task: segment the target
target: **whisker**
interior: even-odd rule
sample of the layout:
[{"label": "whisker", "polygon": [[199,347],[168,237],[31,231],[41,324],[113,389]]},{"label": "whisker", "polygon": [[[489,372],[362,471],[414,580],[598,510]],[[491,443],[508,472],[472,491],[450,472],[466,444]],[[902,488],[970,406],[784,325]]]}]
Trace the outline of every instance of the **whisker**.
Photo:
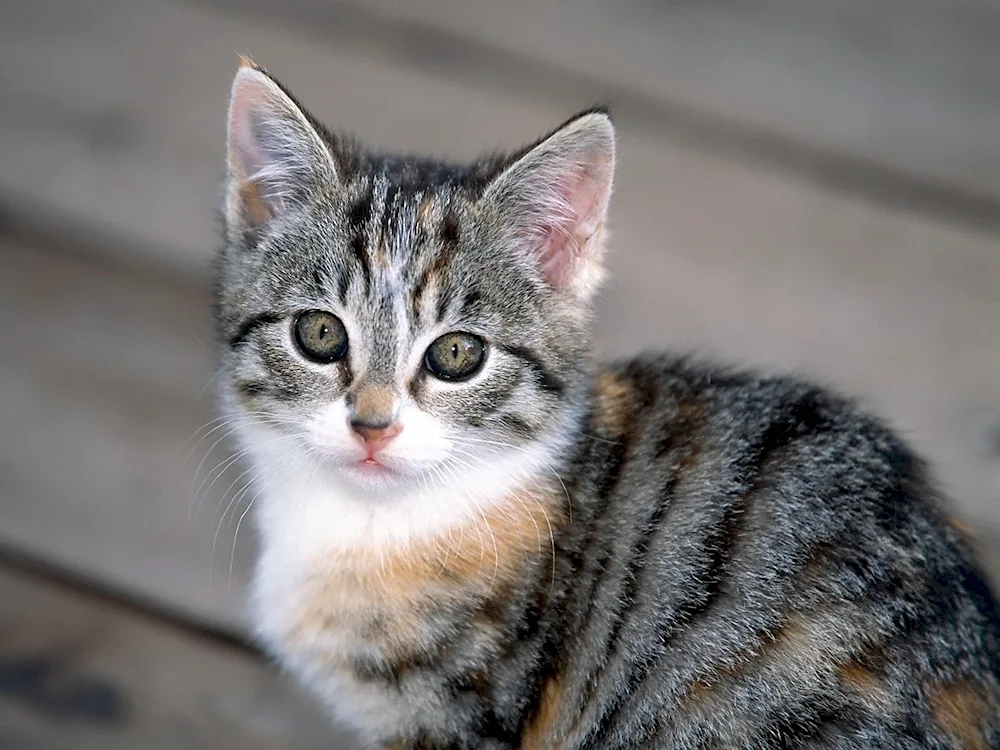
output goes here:
[{"label": "whisker", "polygon": [[[263,468],[254,475],[228,503],[219,520],[216,526],[210,553],[209,568],[209,580],[211,585],[213,579],[214,559],[217,546],[218,538],[224,523],[232,508],[235,507],[239,499],[244,496],[246,492],[260,476],[265,472]],[[235,537],[234,539],[234,548],[235,546]]]},{"label": "whisker", "polygon": [[[194,515],[200,513],[203,505],[215,484],[231,466],[235,464],[256,447],[268,446],[282,441],[295,439],[300,436],[296,434],[274,436],[266,440],[258,442],[256,446],[249,446],[238,451],[221,460],[203,479],[196,492],[189,501],[189,517],[191,513],[191,506],[194,505]],[[228,490],[222,496],[221,501],[228,495]],[[238,482],[243,473],[232,482]]]},{"label": "whisker", "polygon": [[[475,515],[470,514],[470,519],[477,535],[481,552],[480,569],[485,561],[485,554],[486,550],[485,541]],[[433,471],[440,476],[442,481],[447,483],[449,476],[454,480],[456,479],[454,473],[448,470],[448,466],[440,465],[433,468]],[[477,510],[469,500],[460,494],[460,498],[467,509],[471,511]],[[480,511],[479,515],[486,524],[488,532],[492,535],[492,530],[487,519]],[[494,549],[496,550],[495,536],[494,538]]]},{"label": "whisker", "polygon": [[[222,373],[222,369],[217,369],[207,381],[197,395],[196,400],[201,400],[209,389]],[[201,344],[200,339],[199,341],[195,335],[195,339]],[[204,344],[202,344],[203,348]]]},{"label": "whisker", "polygon": [[266,487],[261,487],[247,505],[238,519],[235,530],[231,550],[231,555],[229,565],[229,581],[228,585],[231,591],[233,570],[234,566],[235,550],[241,525],[244,519],[250,511],[261,494],[265,491]]},{"label": "whisker", "polygon": [[[536,529],[537,538],[539,542],[539,553],[541,536],[537,523],[520,496],[520,491],[528,495],[542,513],[547,527],[552,565],[550,587],[554,586],[556,557],[554,533],[550,517],[545,507],[534,493],[522,482],[518,481],[516,485],[515,497],[529,515]],[[474,454],[462,452],[462,456],[487,464],[486,460]],[[468,468],[474,470],[473,466],[463,461],[462,463]]]},{"label": "whisker", "polygon": [[[190,460],[197,446],[217,430],[239,421],[245,421],[249,419],[249,423],[265,423],[267,418],[272,418],[270,414],[263,412],[246,412],[239,415],[224,415],[208,421],[192,433],[177,449],[177,455],[193,440],[205,430],[209,430],[197,440],[185,458],[185,462]],[[259,422],[254,420],[262,420]]]},{"label": "whisker", "polygon": [[[572,497],[563,479],[550,462],[536,457],[542,465],[542,468],[553,475],[560,484],[567,503],[567,511],[570,523],[572,520]],[[504,442],[487,440],[476,438],[463,437],[452,440],[457,445],[465,445],[465,447],[470,447],[472,443],[493,445],[506,448],[510,448],[526,452],[528,448]],[[476,456],[472,454],[463,454],[469,456],[486,463],[480,456]]]},{"label": "whisker", "polygon": [[[466,500],[466,504],[470,506],[477,512],[484,522],[487,531],[490,537],[494,553],[494,570],[489,589],[491,595],[499,572],[499,548],[491,525],[488,518],[479,506]],[[485,559],[485,547],[483,547],[480,565],[480,569]],[[457,480],[457,473],[454,469],[450,469],[449,473]]]}]

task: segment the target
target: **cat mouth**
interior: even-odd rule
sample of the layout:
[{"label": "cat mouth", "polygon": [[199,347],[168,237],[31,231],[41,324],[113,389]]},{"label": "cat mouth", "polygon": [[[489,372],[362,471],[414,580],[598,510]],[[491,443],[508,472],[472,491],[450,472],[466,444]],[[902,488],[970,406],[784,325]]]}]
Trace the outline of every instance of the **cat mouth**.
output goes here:
[{"label": "cat mouth", "polygon": [[372,455],[358,452],[338,455],[328,455],[324,463],[328,470],[364,490],[382,490],[399,487],[403,483],[407,483],[423,473],[421,468],[404,459],[394,456]]},{"label": "cat mouth", "polygon": [[356,476],[372,479],[391,478],[399,475],[399,471],[391,467],[374,456],[369,456],[353,462],[348,465],[350,472]]}]

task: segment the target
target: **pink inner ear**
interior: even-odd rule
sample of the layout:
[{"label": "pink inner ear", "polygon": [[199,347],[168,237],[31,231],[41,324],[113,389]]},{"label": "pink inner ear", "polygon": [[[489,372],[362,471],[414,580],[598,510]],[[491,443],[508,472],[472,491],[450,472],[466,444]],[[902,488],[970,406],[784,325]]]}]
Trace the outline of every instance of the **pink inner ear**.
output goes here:
[{"label": "pink inner ear", "polygon": [[239,176],[243,179],[253,179],[254,175],[258,174],[266,163],[266,158],[262,149],[255,143],[250,131],[249,123],[243,122],[238,125],[239,130],[237,135],[232,142],[233,157]]},{"label": "pink inner ear", "polygon": [[557,225],[547,229],[543,235],[542,244],[539,253],[540,267],[545,278],[554,285],[561,286],[567,283],[571,278],[575,259],[577,254],[577,240],[570,235],[562,225]]},{"label": "pink inner ear", "polygon": [[590,238],[599,227],[603,210],[602,197],[606,189],[594,171],[601,172],[581,165],[570,171],[555,187],[554,214],[542,229],[538,251],[540,267],[546,278],[555,285],[562,285],[570,281],[578,262],[584,260]]},{"label": "pink inner ear", "polygon": [[269,193],[260,176],[268,168],[268,158],[255,133],[253,117],[261,117],[260,108],[266,104],[266,95],[256,78],[238,80],[232,94],[229,119],[229,155],[238,193],[248,220],[254,225],[263,224],[282,208]]},{"label": "pink inner ear", "polygon": [[231,153],[232,165],[242,179],[251,178],[260,169],[264,162],[264,155],[257,142],[252,125],[252,118],[256,110],[264,100],[264,95],[257,82],[239,81],[232,93],[229,120],[229,142]]},{"label": "pink inner ear", "polygon": [[311,161],[321,158],[310,151],[309,125],[291,111],[292,103],[284,101],[276,85],[257,71],[241,67],[232,90],[229,119],[229,146],[230,166],[252,222],[258,223],[284,211],[289,197],[310,175],[310,170],[322,168]]},{"label": "pink inner ear", "polygon": [[268,188],[266,180],[262,178],[268,165],[266,154],[255,141],[249,113],[244,113],[243,117],[233,125],[233,135],[231,139],[231,157],[239,193],[248,219],[252,225],[261,225],[283,210],[281,196]]}]

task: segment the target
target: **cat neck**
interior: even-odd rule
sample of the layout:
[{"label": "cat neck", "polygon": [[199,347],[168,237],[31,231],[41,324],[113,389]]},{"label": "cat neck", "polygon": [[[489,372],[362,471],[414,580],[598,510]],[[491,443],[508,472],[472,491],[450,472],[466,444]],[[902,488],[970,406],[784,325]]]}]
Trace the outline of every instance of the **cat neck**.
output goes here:
[{"label": "cat neck", "polygon": [[278,460],[259,451],[252,451],[261,489],[254,505],[263,554],[308,567],[366,570],[394,559],[413,561],[413,556],[436,565],[440,553],[453,557],[452,563],[460,569],[466,560],[494,559],[494,546],[510,542],[511,548],[550,546],[553,529],[568,511],[569,498],[558,472],[572,441],[565,429],[518,451],[448,482],[415,482],[395,496],[372,497],[346,485],[303,460]]}]

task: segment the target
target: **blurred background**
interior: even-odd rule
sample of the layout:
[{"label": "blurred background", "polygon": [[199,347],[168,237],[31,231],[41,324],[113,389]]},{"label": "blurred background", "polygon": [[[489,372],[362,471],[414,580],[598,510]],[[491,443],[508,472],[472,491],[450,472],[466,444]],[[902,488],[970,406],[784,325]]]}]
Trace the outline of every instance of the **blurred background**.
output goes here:
[{"label": "blurred background", "polygon": [[864,398],[928,456],[993,575],[1000,582],[1000,5],[992,0],[368,0],[7,0],[0,13],[0,748],[352,748],[349,737],[336,733],[248,644],[243,601],[253,546],[245,476],[213,424],[210,289],[228,88],[241,52],[270,68],[322,119],[379,146],[453,157],[522,144],[595,101],[611,101],[619,129],[620,168],[612,214],[613,248],[598,345],[607,356],[669,346],[813,377]]}]

